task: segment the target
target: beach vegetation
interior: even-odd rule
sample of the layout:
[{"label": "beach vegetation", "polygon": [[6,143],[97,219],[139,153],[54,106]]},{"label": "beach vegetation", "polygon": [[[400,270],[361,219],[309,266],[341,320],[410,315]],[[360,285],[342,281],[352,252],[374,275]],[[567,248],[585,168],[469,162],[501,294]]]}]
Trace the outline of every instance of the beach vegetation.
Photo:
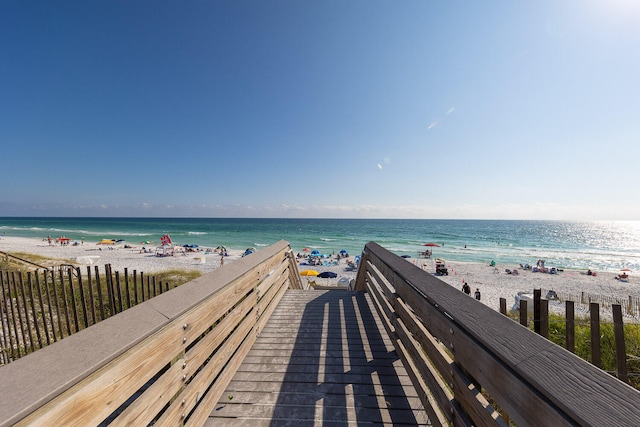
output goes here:
[{"label": "beach vegetation", "polygon": [[[632,323],[624,325],[624,329],[627,369],[629,376],[629,384],[640,391],[640,324]],[[617,371],[614,323],[600,323],[600,329],[601,365],[602,369],[615,376]],[[574,354],[587,361],[591,362],[593,358],[591,352],[591,328],[589,318],[575,318]],[[565,318],[560,314],[549,313],[549,340],[566,349],[566,325]]]},{"label": "beach vegetation", "polygon": [[159,281],[167,283],[170,283],[172,287],[176,287],[186,283],[195,279],[201,276],[201,272],[197,270],[193,270],[173,269],[174,270],[169,270],[158,272],[153,273],[153,276]]},{"label": "beach vegetation", "polygon": [[66,259],[57,259],[30,253],[20,252],[12,252],[6,254],[9,255],[0,257],[0,270],[5,271],[19,271],[24,273],[38,269],[38,267],[45,268],[50,268],[57,265],[68,264],[72,264],[73,261]]},{"label": "beach vegetation", "polygon": [[[139,274],[125,276],[112,273],[109,269],[99,275],[88,276],[71,268],[57,271],[39,270],[28,264],[0,257],[0,272],[3,281],[4,301],[15,322],[11,339],[11,345],[3,349],[14,360],[44,346],[48,343],[72,334],[166,291],[191,281],[202,275],[200,271],[176,269],[157,272],[151,275]],[[49,258],[30,256],[28,262],[42,262]]]}]

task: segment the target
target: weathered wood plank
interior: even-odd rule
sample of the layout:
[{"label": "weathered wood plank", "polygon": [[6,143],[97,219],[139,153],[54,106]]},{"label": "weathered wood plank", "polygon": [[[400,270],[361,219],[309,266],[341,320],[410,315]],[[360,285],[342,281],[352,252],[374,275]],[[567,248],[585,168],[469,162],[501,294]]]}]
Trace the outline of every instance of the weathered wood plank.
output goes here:
[{"label": "weathered wood plank", "polygon": [[467,370],[509,414],[518,425],[558,425],[574,423],[586,425],[636,425],[640,415],[640,394],[603,371],[594,368],[571,353],[535,334],[423,271],[370,241],[365,247],[367,258],[378,267],[400,296],[416,313],[432,333],[445,344],[454,355],[455,360]]},{"label": "weathered wood plank", "polygon": [[[4,367],[1,372],[0,391],[0,426],[33,423],[76,425],[94,425],[100,422],[171,362],[176,363],[184,360],[187,364],[185,368],[172,368],[162,374],[181,378],[193,374],[196,357],[180,358],[187,348],[203,347],[199,344],[191,346],[198,339],[205,345],[201,337],[205,331],[218,320],[220,315],[244,298],[283,261],[289,248],[287,242],[281,241],[259,252],[199,278],[191,282],[108,319]],[[204,374],[215,371],[216,363],[210,362],[200,373]],[[161,377],[171,390],[175,378]],[[235,352],[241,343],[230,339]],[[191,381],[191,385],[208,381],[203,374],[204,381]],[[234,362],[240,364],[240,356]],[[140,397],[142,403],[148,397]],[[141,419],[135,414],[132,419]]]},{"label": "weathered wood plank", "polygon": [[426,418],[409,377],[395,352],[391,341],[382,327],[382,322],[368,295],[361,292],[345,291],[298,291],[288,290],[280,301],[251,350],[247,355],[211,415],[209,422],[222,422],[226,425],[260,425],[261,420],[269,419],[277,425],[284,425],[288,422],[311,422],[324,425],[350,425],[374,423],[381,425],[420,425],[418,418]]}]

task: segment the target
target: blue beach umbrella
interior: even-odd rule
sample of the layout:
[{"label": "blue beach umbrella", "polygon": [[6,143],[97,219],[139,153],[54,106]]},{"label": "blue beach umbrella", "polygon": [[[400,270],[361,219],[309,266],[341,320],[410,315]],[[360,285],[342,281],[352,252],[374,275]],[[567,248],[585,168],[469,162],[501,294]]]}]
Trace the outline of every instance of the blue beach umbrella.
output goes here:
[{"label": "blue beach umbrella", "polygon": [[247,248],[242,256],[245,256],[255,252],[257,250],[253,247],[248,247],[250,248]]}]

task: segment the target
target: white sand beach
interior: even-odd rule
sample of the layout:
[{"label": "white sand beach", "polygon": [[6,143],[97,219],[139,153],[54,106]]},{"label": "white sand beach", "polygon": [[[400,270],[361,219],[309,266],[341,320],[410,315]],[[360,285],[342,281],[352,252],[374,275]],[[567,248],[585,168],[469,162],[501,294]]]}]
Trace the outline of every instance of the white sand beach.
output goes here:
[{"label": "white sand beach", "polygon": [[[205,273],[220,267],[220,255],[213,247],[208,251],[204,247],[202,251],[177,253],[173,256],[160,257],[155,254],[156,247],[152,245],[134,244],[127,249],[124,244],[102,245],[97,241],[72,242],[68,245],[61,245],[53,241],[51,245],[47,240],[7,236],[3,236],[0,240],[0,251],[12,253],[20,252],[34,254],[53,259],[58,259],[62,262],[70,262],[77,266],[88,265],[96,265],[102,267],[109,263],[114,271],[122,271],[126,268],[130,271],[135,270],[139,272],[150,273],[175,269],[197,270]],[[225,262],[240,258],[242,251],[229,251],[229,256],[225,258]]]},{"label": "white sand beach", "polygon": [[[511,309],[516,294],[522,291],[531,292],[538,288],[543,290],[543,298],[548,290],[553,290],[562,295],[573,295],[580,296],[583,292],[590,295],[601,295],[626,299],[630,297],[640,298],[640,277],[631,274],[628,282],[617,281],[615,273],[595,271],[596,275],[587,275],[585,271],[566,270],[555,274],[533,272],[515,265],[498,265],[494,268],[487,265],[470,263],[447,262],[449,275],[437,277],[460,290],[464,280],[471,286],[472,296],[477,287],[482,295],[481,302],[495,310],[499,310],[499,301],[501,297],[507,299],[507,308]],[[110,264],[115,271],[134,270],[147,274],[174,269],[197,270],[204,273],[220,268],[221,256],[214,248],[200,248],[192,252],[177,253],[173,256],[162,257],[156,256],[154,246],[150,247],[138,244],[126,248],[123,244],[113,245],[98,245],[96,241],[87,241],[63,246],[55,243],[51,244],[46,240],[7,236],[2,236],[0,240],[0,251],[12,253],[23,252],[59,260],[58,264],[71,262],[75,265],[96,265],[102,268],[106,264]],[[303,277],[303,281],[313,280],[320,285],[336,285],[341,278],[355,279],[356,271],[347,271],[346,260],[341,260],[339,264],[327,266],[310,266],[300,265],[298,270],[312,269],[319,272],[330,271],[337,273],[338,277],[334,279],[311,278]],[[430,273],[435,275],[435,260],[410,258],[406,260]],[[225,264],[240,258],[243,252],[230,250],[225,258]],[[564,305],[550,303],[551,311],[563,312]],[[610,309],[601,310],[603,319],[610,318]],[[505,269],[518,270],[518,274],[506,274]],[[624,321],[640,321],[637,316]],[[576,310],[582,310],[576,305]],[[149,251],[144,252],[143,247]]]}]

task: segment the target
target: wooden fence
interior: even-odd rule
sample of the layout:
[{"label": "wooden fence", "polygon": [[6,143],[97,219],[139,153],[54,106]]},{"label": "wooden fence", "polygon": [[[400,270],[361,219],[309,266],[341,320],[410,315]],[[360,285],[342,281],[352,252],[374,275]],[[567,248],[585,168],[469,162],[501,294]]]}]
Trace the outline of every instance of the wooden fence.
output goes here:
[{"label": "wooden fence", "polygon": [[[592,303],[598,303],[603,308],[611,308],[615,305],[620,305],[623,315],[634,317],[640,316],[640,298],[632,296],[626,296],[628,297],[610,295],[592,294],[585,292],[578,293],[562,292],[556,292],[558,300],[562,302],[572,301],[577,305],[581,306],[586,310],[590,310]],[[548,290],[542,289],[543,295],[547,294]]]},{"label": "wooden fence", "polygon": [[147,276],[142,272],[129,274],[128,269],[124,269],[124,274],[112,271],[111,266],[106,264],[102,275],[97,266],[86,268],[86,274],[82,274],[81,268],[71,266],[48,270],[38,270],[31,272],[0,271],[0,347],[0,364],[5,364],[81,330],[169,290],[169,284],[156,281],[155,277]]},{"label": "wooden fence", "polygon": [[0,426],[56,425],[65,426],[110,425],[141,425],[202,426],[286,289],[302,287],[288,242],[281,241],[149,300],[0,369]]},{"label": "wooden fence", "polygon": [[[533,293],[533,307],[529,307],[529,301],[521,300],[518,307],[519,323],[528,328],[532,320],[534,331],[545,338],[549,339],[551,321],[549,319],[549,300],[542,298],[543,289],[535,289]],[[608,372],[625,383],[629,383],[629,375],[627,363],[627,355],[625,341],[623,315],[623,305],[612,303],[605,306],[611,308],[612,312],[615,352],[616,369]],[[588,323],[590,331],[590,338],[589,343],[590,347],[591,363],[597,367],[602,369],[602,348],[601,343],[602,337],[601,333],[600,304],[590,301]],[[564,348],[575,353],[575,328],[577,323],[575,313],[575,302],[567,299],[565,303],[564,325],[565,329],[564,340]],[[500,298],[500,312],[507,316],[506,302],[505,298]],[[584,304],[584,298],[580,303]]]}]

